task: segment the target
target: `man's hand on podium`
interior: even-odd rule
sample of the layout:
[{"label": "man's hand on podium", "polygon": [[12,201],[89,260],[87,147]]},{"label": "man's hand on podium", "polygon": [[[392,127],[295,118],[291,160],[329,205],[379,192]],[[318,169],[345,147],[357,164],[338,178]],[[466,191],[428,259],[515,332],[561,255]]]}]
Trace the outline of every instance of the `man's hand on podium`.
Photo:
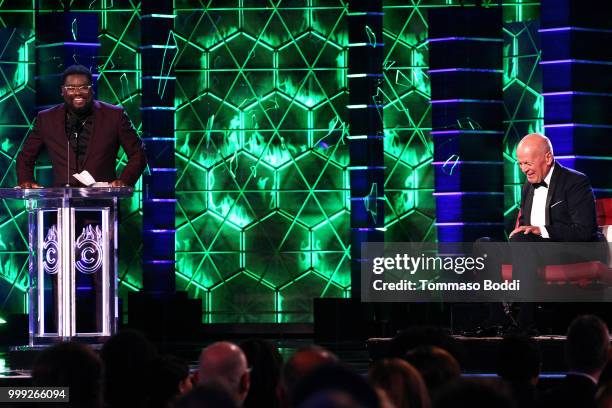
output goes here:
[{"label": "man's hand on podium", "polygon": [[127,184],[125,183],[121,180],[118,179],[113,181],[110,184],[111,187],[127,187]]},{"label": "man's hand on podium", "polygon": [[23,182],[17,186],[17,188],[28,189],[38,188],[42,188],[44,187],[40,185],[35,182]]}]

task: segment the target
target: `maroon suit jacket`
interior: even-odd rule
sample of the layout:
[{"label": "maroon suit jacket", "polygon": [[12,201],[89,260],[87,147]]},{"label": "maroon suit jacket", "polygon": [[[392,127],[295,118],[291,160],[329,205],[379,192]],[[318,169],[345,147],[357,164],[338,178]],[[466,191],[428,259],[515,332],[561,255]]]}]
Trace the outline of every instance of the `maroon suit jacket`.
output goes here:
[{"label": "maroon suit jacket", "polygon": [[[128,157],[128,162],[119,178],[128,185],[134,185],[146,167],[146,158],[142,141],[137,135],[131,123],[121,107],[116,106],[95,100],[93,104],[93,122],[92,133],[80,171],[87,170],[96,181],[107,182],[117,179],[115,169],[119,146],[123,147]],[[37,116],[33,130],[23,145],[16,162],[16,168],[19,185],[24,182],[34,181],[34,168],[36,160],[43,147],[47,149],[52,166],[54,177],[54,186],[62,186],[66,184],[67,175],[70,174],[70,184],[77,186],[82,185],[71,175],[77,172],[77,158],[75,153],[72,149],[68,149],[68,140],[65,129],[65,104],[61,104],[40,112]],[[68,162],[67,157],[68,151],[70,155]]]}]

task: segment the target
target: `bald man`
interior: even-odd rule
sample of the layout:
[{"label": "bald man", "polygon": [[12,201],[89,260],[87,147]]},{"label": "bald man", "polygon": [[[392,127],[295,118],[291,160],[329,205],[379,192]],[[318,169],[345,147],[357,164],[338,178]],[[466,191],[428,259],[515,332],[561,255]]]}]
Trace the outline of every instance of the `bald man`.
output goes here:
[{"label": "bald man", "polygon": [[324,348],[314,345],[301,348],[292,355],[286,363],[283,369],[280,381],[277,388],[277,394],[279,401],[280,408],[287,408],[292,405],[291,400],[297,383],[312,372],[323,365],[338,363],[338,357],[334,354]]},{"label": "bald man", "polygon": [[199,380],[200,384],[220,384],[227,389],[238,404],[242,405],[248,393],[250,385],[250,375],[246,357],[241,349],[235,344],[228,342],[217,342],[203,349],[200,356],[199,363]]},{"label": "bald man", "polygon": [[[587,176],[574,170],[566,168],[555,161],[552,144],[546,136],[535,133],[526,136],[519,142],[516,153],[519,166],[526,177],[526,183],[522,186],[519,226],[510,233],[510,242],[588,242],[605,241],[597,227],[595,201],[594,194]],[[525,295],[533,297],[537,292],[537,269],[543,265],[585,261],[566,253],[556,253],[548,246],[546,251],[541,251],[538,246],[511,246],[513,257],[513,278],[521,281],[521,290]],[[520,304],[518,319],[519,327],[528,334],[536,334],[535,325],[535,305],[531,303]],[[592,256],[605,258],[605,253],[600,255],[595,248]],[[564,248],[570,250],[571,245]]]},{"label": "bald man", "polygon": [[549,139],[541,134],[534,133],[526,136],[519,143],[517,149],[517,159],[521,170],[526,176],[527,181],[523,186],[521,196],[521,214],[519,218],[519,226],[509,234],[511,242],[537,242],[545,240],[556,242],[585,242],[602,240],[597,227],[594,195],[588,178],[583,174],[562,166],[554,160],[553,148]]}]

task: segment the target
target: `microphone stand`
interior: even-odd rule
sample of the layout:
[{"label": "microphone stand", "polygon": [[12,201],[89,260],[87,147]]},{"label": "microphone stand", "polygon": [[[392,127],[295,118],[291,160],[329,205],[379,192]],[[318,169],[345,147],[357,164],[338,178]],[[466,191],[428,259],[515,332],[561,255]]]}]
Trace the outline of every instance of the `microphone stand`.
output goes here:
[{"label": "microphone stand", "polygon": [[[77,125],[73,124],[71,128],[71,133],[73,133],[75,138],[76,150],[75,154],[76,158],[76,169],[79,174],[79,133],[84,127],[86,121],[82,121],[80,125],[76,124]],[[70,165],[70,138],[68,138],[67,145],[67,177],[66,187],[71,187],[70,182],[70,174],[71,170]]]},{"label": "microphone stand", "polygon": [[67,144],[67,177],[65,187],[68,188],[70,187],[70,140],[68,137]]}]

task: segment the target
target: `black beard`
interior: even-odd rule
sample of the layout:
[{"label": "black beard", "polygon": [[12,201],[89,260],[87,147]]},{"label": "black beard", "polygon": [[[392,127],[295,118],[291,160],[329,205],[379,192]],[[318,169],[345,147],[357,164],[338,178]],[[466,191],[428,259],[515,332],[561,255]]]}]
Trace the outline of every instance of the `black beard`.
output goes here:
[{"label": "black beard", "polygon": [[93,100],[89,100],[82,108],[75,108],[70,105],[71,104],[65,103],[67,109],[71,112],[80,117],[81,117],[85,116],[91,112],[93,104]]}]

